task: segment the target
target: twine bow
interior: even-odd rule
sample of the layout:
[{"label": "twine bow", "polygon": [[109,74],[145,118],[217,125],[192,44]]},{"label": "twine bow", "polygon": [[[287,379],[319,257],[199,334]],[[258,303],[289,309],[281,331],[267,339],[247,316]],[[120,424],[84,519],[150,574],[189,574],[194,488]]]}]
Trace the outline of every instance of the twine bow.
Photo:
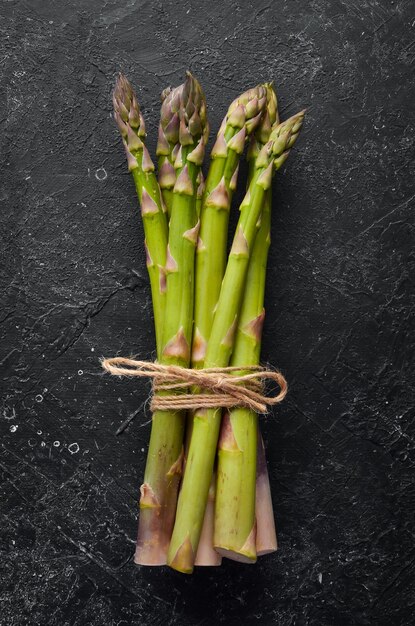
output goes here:
[{"label": "twine bow", "polygon": [[[116,357],[102,360],[102,368],[113,375],[122,376],[145,377],[153,380],[153,394],[150,406],[151,411],[160,410],[177,410],[207,408],[231,408],[239,406],[248,408],[258,413],[267,413],[268,407],[275,405],[283,400],[287,393],[288,385],[283,375],[279,372],[259,366],[241,367],[208,368],[199,370],[172,365],[164,365],[159,363],[143,361],[122,357]],[[269,396],[265,395],[265,384],[266,380],[275,382],[279,388],[279,392],[275,395]],[[193,394],[185,391],[190,387],[196,387],[201,391]],[[170,390],[177,393],[169,394]]]}]

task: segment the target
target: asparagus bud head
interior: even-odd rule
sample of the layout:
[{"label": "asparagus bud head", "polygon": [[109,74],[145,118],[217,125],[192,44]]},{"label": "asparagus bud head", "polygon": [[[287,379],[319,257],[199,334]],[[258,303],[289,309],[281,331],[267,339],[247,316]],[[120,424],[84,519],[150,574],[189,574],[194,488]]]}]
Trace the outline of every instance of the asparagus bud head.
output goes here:
[{"label": "asparagus bud head", "polygon": [[171,150],[169,143],[174,146],[178,144],[179,138],[179,130],[180,122],[179,115],[181,94],[183,90],[184,84],[174,88],[169,87],[164,90],[161,95],[162,103],[160,114],[159,137],[157,147],[157,156],[166,156],[170,154]]},{"label": "asparagus bud head", "polygon": [[205,97],[202,89],[196,78],[188,71],[180,96],[179,119],[179,141],[182,146],[191,146],[197,143],[202,139],[205,145],[207,142],[209,131],[209,126],[207,118],[206,105]]},{"label": "asparagus bud head", "polygon": [[146,136],[145,124],[136,95],[129,81],[124,75],[120,74],[117,78],[113,94],[114,118],[122,136],[126,147],[132,154],[143,147],[143,140]]},{"label": "asparagus bud head", "polygon": [[265,83],[264,85],[266,102],[263,115],[252,136],[249,146],[247,157],[247,161],[255,161],[262,147],[268,141],[273,126],[277,123],[279,123],[278,112],[278,107],[277,96],[273,87],[272,83]]},{"label": "asparagus bud head", "polygon": [[[288,156],[290,150],[296,142],[303,124],[305,110],[304,110],[286,120],[283,123],[275,125],[271,133],[269,141],[263,148],[269,148],[273,156],[274,166],[276,170],[280,168]],[[258,158],[262,155],[260,154]]]},{"label": "asparagus bud head", "polygon": [[225,129],[227,125],[240,129],[245,128],[248,133],[253,132],[260,122],[265,110],[267,95],[267,91],[265,85],[259,85],[248,90],[237,97],[230,105],[221,127]]}]

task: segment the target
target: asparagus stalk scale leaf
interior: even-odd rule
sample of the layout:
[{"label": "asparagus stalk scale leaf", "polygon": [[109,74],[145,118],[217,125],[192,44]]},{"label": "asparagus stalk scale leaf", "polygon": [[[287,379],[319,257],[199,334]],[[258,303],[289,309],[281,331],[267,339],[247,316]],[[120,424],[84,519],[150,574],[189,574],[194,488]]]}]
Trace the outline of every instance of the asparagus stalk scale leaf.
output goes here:
[{"label": "asparagus stalk scale leaf", "polygon": [[[198,180],[209,130],[207,121],[205,100],[200,85],[189,72],[180,94],[178,148],[175,159],[176,181],[174,185],[165,268],[167,288],[162,347],[159,358],[160,363],[177,365],[185,367],[189,366],[193,318],[194,286],[194,258],[199,226],[196,207]],[[153,414],[151,435],[143,485],[141,490],[139,526],[135,562],[142,564],[162,564],[166,562],[166,555],[174,521],[178,487],[182,469],[185,411],[166,411],[157,411]]]},{"label": "asparagus stalk scale leaf", "polygon": [[[247,193],[241,206],[241,212],[223,280],[204,361],[204,367],[216,367],[227,366],[230,360],[251,250],[256,236],[257,226],[266,194],[271,185],[273,173],[282,166],[299,133],[303,118],[303,112],[272,129],[269,140],[261,150],[255,162],[255,171]],[[193,567],[203,521],[214,462],[221,418],[221,409],[212,410],[199,410],[195,416],[184,478],[178,502],[175,524],[169,548],[167,562],[173,568],[183,572],[190,573]]]}]

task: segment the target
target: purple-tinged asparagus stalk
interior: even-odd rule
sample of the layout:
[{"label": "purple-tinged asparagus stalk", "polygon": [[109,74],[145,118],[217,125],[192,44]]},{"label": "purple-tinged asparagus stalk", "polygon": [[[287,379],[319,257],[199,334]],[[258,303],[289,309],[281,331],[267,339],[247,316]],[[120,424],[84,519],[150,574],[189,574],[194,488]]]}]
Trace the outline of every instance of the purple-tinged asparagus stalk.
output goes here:
[{"label": "purple-tinged asparagus stalk", "polygon": [[256,527],[256,549],[257,557],[277,551],[278,546],[275,525],[270,485],[263,439],[258,428],[257,466],[256,477],[256,501],[255,505]]},{"label": "purple-tinged asparagus stalk", "polygon": [[[265,450],[262,438],[260,434],[260,425],[258,422],[258,448],[256,480],[256,502],[255,506],[256,528],[256,548],[257,556],[274,552],[277,548],[277,542],[274,517],[268,471],[267,470]],[[263,119],[260,126],[252,137],[249,148],[247,157],[249,164],[249,168],[248,181],[252,176],[256,158],[269,136],[270,129],[274,123],[278,120],[278,105],[276,95],[271,84],[267,84],[267,112]]]}]

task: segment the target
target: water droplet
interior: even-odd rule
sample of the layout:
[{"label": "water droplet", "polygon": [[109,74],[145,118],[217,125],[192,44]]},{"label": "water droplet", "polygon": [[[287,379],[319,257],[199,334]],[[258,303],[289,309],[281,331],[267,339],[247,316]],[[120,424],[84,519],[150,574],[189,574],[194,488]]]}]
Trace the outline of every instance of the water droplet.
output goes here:
[{"label": "water droplet", "polygon": [[95,352],[93,351],[95,350],[93,346],[91,349],[91,352]]},{"label": "water droplet", "polygon": [[75,454],[79,452],[79,446],[77,442],[70,444],[68,447],[68,449],[71,454]]},{"label": "water droplet", "polygon": [[30,447],[34,447],[36,445],[36,441],[32,439],[30,439],[28,440],[28,444]]},{"label": "water droplet", "polygon": [[106,171],[105,168],[101,167],[100,168],[96,170],[95,175],[96,179],[100,181],[102,181],[106,179],[107,177],[108,176]]},{"label": "water droplet", "polygon": [[41,435],[42,433],[41,429],[40,431],[39,429],[37,432],[37,435]]},{"label": "water droplet", "polygon": [[14,433],[15,432],[17,431],[18,427],[18,425],[11,425],[10,428],[10,432]]},{"label": "water droplet", "polygon": [[60,442],[58,441],[54,441],[53,444],[54,447],[58,447],[60,446]]},{"label": "water droplet", "polygon": [[41,403],[42,402],[44,398],[43,399],[43,395],[39,394],[35,396],[35,401],[39,403]]},{"label": "water droplet", "polygon": [[42,446],[40,447],[45,447],[46,445],[46,444],[43,440],[40,445]]},{"label": "water droplet", "polygon": [[78,370],[78,375],[81,375],[79,376],[83,375],[83,370]]}]

